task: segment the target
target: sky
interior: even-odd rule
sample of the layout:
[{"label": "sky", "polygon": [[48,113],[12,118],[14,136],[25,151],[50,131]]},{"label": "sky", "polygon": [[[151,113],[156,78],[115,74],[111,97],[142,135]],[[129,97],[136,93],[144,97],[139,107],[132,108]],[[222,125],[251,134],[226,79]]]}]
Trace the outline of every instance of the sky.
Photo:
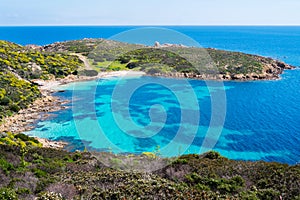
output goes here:
[{"label": "sky", "polygon": [[4,26],[25,25],[300,25],[300,0],[193,0],[0,0],[0,25]]}]

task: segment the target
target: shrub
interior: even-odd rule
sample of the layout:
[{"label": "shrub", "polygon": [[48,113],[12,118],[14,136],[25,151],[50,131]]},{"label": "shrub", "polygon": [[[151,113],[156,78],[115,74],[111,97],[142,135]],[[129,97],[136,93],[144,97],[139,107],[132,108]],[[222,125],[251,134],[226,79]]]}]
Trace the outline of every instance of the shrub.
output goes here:
[{"label": "shrub", "polygon": [[8,105],[10,102],[11,101],[10,98],[9,98],[5,96],[4,98],[0,99],[0,105]]},{"label": "shrub", "polygon": [[23,141],[31,141],[35,143],[39,143],[38,140],[35,139],[35,138],[27,136],[27,135],[20,133],[18,134],[17,134],[13,137],[21,139]]},{"label": "shrub", "polygon": [[39,198],[36,199],[38,200],[63,200],[63,198],[61,194],[53,192],[44,192],[46,193],[42,193]]},{"label": "shrub", "polygon": [[131,58],[130,56],[122,56],[119,58],[117,59],[119,60],[121,64],[125,64],[130,62]]},{"label": "shrub", "polygon": [[0,168],[7,174],[12,170],[14,169],[13,165],[5,160],[4,158],[0,158]]},{"label": "shrub", "polygon": [[261,199],[268,200],[279,199],[280,193],[279,191],[269,188],[270,189],[263,189],[258,191],[257,194],[258,198]]},{"label": "shrub", "polygon": [[80,71],[79,74],[80,75],[94,77],[92,76],[97,76],[98,74],[99,73],[95,70],[82,70],[84,71]]},{"label": "shrub", "polygon": [[0,188],[0,200],[16,200],[18,199],[15,190],[8,188]]},{"label": "shrub", "polygon": [[204,157],[209,159],[213,159],[211,160],[216,159],[217,159],[221,157],[220,153],[213,151],[211,151],[207,153]]}]

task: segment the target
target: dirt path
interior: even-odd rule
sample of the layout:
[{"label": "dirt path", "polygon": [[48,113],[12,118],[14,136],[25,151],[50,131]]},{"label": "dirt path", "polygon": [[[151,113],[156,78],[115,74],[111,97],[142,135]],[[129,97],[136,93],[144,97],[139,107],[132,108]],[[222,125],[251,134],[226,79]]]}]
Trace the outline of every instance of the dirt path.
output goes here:
[{"label": "dirt path", "polygon": [[81,54],[77,53],[73,53],[70,55],[73,55],[77,56],[82,62],[83,60],[84,66],[85,64],[85,69],[88,70],[93,70],[93,68],[90,64],[87,58],[88,57],[86,57]]}]

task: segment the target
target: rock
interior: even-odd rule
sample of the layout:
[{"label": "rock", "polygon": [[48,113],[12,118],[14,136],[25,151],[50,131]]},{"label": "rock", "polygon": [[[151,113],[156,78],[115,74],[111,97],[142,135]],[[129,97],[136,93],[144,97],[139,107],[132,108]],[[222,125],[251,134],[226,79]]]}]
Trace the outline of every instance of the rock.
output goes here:
[{"label": "rock", "polygon": [[25,48],[30,50],[31,49],[41,51],[43,51],[43,47],[41,46],[30,44],[28,45],[26,45]]},{"label": "rock", "polygon": [[28,67],[31,68],[32,72],[36,73],[42,71],[41,67],[35,63],[29,63]]},{"label": "rock", "polygon": [[223,74],[219,74],[218,77],[218,79],[224,79],[225,76]]},{"label": "rock", "polygon": [[157,40],[154,45],[155,48],[160,48],[161,46],[159,42]]},{"label": "rock", "polygon": [[224,79],[229,80],[231,79],[231,76],[228,74],[227,73],[224,77]]},{"label": "rock", "polygon": [[264,73],[259,75],[259,79],[264,79],[268,76],[266,75],[268,74]]},{"label": "rock", "polygon": [[4,138],[8,136],[7,133],[3,132],[1,133],[0,134],[0,138]]},{"label": "rock", "polygon": [[251,73],[251,77],[255,79],[258,79],[259,77],[259,75],[255,73]]},{"label": "rock", "polygon": [[245,79],[245,76],[242,74],[234,74],[232,78],[232,79],[236,80]]}]

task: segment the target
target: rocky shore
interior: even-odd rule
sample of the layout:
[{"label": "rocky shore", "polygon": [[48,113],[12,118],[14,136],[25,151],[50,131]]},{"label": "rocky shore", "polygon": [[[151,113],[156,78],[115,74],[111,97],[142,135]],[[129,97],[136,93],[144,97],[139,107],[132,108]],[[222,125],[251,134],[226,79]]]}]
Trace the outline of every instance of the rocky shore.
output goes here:
[{"label": "rocky shore", "polygon": [[229,81],[233,80],[238,81],[243,81],[264,80],[275,80],[280,79],[280,75],[285,71],[283,70],[290,70],[295,69],[295,67],[279,61],[275,61],[271,64],[267,64],[265,65],[262,73],[236,74],[217,74],[219,73],[213,74],[207,74],[185,73],[176,72],[164,73],[156,73],[150,74],[148,75],[161,77],[180,78],[186,78],[204,80],[212,80]]},{"label": "rocky shore", "polygon": [[[16,114],[10,117],[5,118],[2,124],[0,124],[0,132],[8,132],[19,133],[28,131],[34,128],[35,123],[40,120],[44,120],[52,115],[48,112],[52,112],[67,108],[63,105],[68,101],[64,101],[56,97],[44,94],[42,98],[36,100],[26,109],[21,110]],[[44,147],[59,148],[63,148],[67,143],[56,141],[50,141],[46,139],[35,138],[42,143]]]},{"label": "rocky shore", "polygon": [[[98,74],[98,76],[91,77],[83,76],[77,76],[71,75],[63,79],[59,79],[47,81],[41,80],[33,80],[33,82],[37,84],[42,94],[42,97],[34,101],[28,108],[21,110],[16,114],[12,116],[5,118],[0,125],[0,132],[8,132],[19,133],[29,131],[33,129],[38,121],[44,120],[52,116],[49,113],[68,108],[64,105],[70,102],[63,100],[51,94],[57,91],[56,88],[61,85],[66,84],[73,82],[85,81],[97,79],[102,78],[114,77],[131,76],[141,76],[146,74],[142,72],[128,71],[118,71],[116,72],[103,72]],[[40,138],[36,138],[39,142],[43,144],[43,147],[56,148],[63,148],[67,143],[59,141],[51,141],[46,139]]]},{"label": "rocky shore", "polygon": [[26,109],[21,110],[16,114],[10,117],[7,117],[4,121],[0,126],[0,132],[12,132],[16,133],[28,131],[32,129],[35,122],[39,120],[43,120],[49,117],[50,116],[49,112],[52,112],[67,108],[62,104],[68,103],[66,101],[62,101],[62,100],[56,97],[47,95],[35,101]]}]

